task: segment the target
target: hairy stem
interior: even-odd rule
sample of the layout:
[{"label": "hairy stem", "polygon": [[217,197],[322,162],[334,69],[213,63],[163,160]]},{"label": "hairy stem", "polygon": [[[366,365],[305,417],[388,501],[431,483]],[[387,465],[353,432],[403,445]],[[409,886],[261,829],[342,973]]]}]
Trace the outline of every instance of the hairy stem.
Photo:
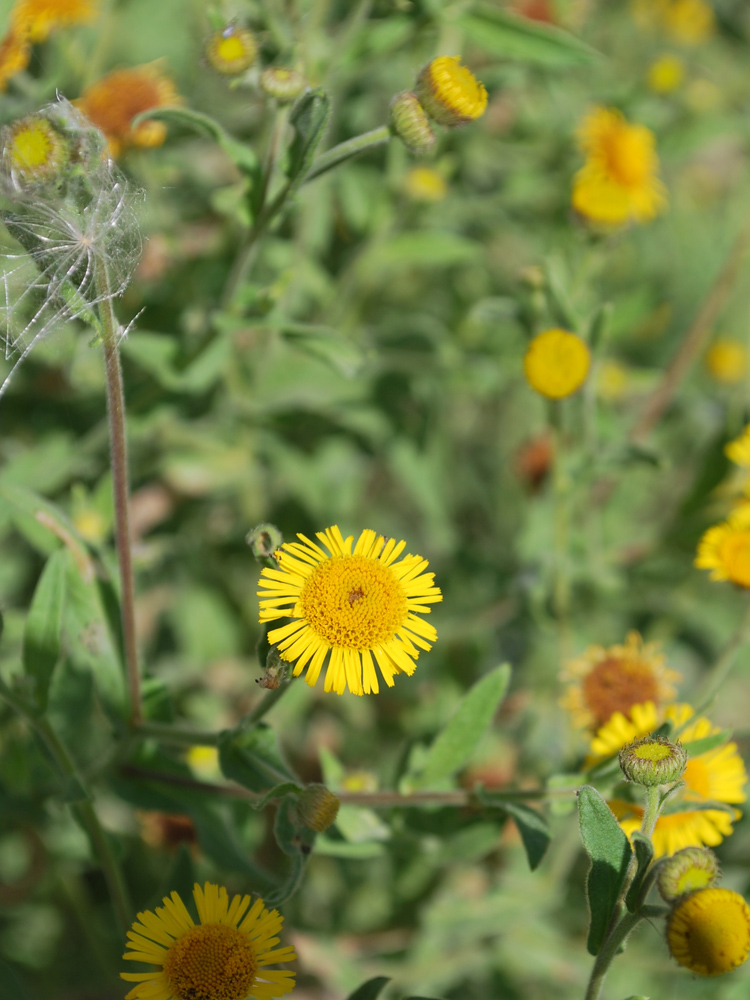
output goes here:
[{"label": "hairy stem", "polygon": [[98,308],[101,325],[106,377],[107,405],[110,440],[110,459],[113,483],[115,518],[115,538],[120,576],[120,596],[124,651],[131,703],[131,725],[138,726],[142,720],[140,681],[135,619],[135,591],[132,561],[129,503],[129,487],[126,424],[126,409],[117,335],[119,327],[113,309],[106,265],[98,260],[96,267],[97,291],[101,299]]},{"label": "hairy stem", "polygon": [[627,913],[607,937],[596,959],[585,995],[585,1000],[599,1000],[604,981],[612,961],[631,932],[644,917],[639,911],[635,913]]},{"label": "hairy stem", "polygon": [[354,156],[388,142],[392,136],[389,125],[382,125],[368,132],[358,135],[331,148],[317,158],[304,178],[305,184]]}]

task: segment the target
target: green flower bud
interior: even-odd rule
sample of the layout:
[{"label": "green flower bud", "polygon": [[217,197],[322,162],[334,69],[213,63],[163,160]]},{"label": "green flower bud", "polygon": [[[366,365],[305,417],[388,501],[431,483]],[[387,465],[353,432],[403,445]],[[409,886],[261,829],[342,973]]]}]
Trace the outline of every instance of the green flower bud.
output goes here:
[{"label": "green flower bud", "polygon": [[433,149],[436,139],[427,115],[414,93],[405,90],[393,99],[390,110],[391,128],[399,136],[410,151],[414,153],[427,153]]},{"label": "green flower bud", "polygon": [[271,557],[276,550],[280,548],[283,543],[283,536],[280,530],[274,525],[270,523],[261,523],[251,530],[246,536],[246,542],[250,547],[256,559],[263,559]]},{"label": "green flower bud", "polygon": [[335,822],[340,806],[340,800],[322,784],[314,783],[305,787],[297,800],[297,810],[300,821],[307,827],[315,832],[322,833]]},{"label": "green flower bud", "polygon": [[268,67],[262,73],[260,79],[261,89],[269,96],[274,98],[280,103],[287,103],[296,99],[306,89],[306,83],[304,77],[294,69],[281,67]]},{"label": "green flower bud", "polygon": [[2,165],[3,173],[17,189],[49,182],[58,179],[68,166],[70,159],[70,144],[66,138],[44,114],[31,114],[14,122],[2,131]]},{"label": "green flower bud", "polygon": [[620,766],[627,780],[646,786],[656,786],[677,781],[683,774],[687,761],[687,754],[681,744],[672,742],[663,737],[652,736],[636,741],[623,747],[619,755]]},{"label": "green flower bud", "polygon": [[671,902],[687,893],[712,886],[720,877],[718,860],[711,850],[701,847],[689,847],[678,852],[663,862],[659,871],[657,882],[658,889],[664,901]]},{"label": "green flower bud", "polygon": [[207,43],[205,51],[208,62],[215,71],[225,76],[236,76],[248,69],[255,62],[258,52],[258,43],[253,33],[232,23],[212,34]]}]

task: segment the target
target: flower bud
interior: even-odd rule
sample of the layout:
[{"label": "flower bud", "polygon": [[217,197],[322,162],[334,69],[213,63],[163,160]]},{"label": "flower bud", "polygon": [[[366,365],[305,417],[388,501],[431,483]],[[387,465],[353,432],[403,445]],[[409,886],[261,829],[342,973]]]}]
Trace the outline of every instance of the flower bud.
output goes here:
[{"label": "flower bud", "polygon": [[205,52],[208,62],[215,71],[225,76],[235,76],[245,71],[255,62],[258,52],[258,46],[255,36],[248,30],[240,27],[233,23],[229,23],[225,28],[212,34],[206,45]]},{"label": "flower bud", "polygon": [[44,114],[32,114],[16,121],[2,131],[2,171],[15,187],[25,187],[49,182],[60,177],[68,165],[70,158],[70,145],[65,137]]},{"label": "flower bud", "polygon": [[712,977],[732,971],[746,961],[750,952],[750,908],[742,896],[731,890],[719,888],[705,888],[689,894],[676,903],[667,921],[666,936],[671,955],[681,965],[698,975]]},{"label": "flower bud", "polygon": [[418,99],[429,116],[441,125],[448,127],[453,127],[473,121],[482,115],[486,109],[488,97],[484,85],[476,79],[468,68],[461,66],[460,57],[440,56],[428,63],[420,73],[415,90]]},{"label": "flower bud", "polygon": [[276,550],[283,544],[283,536],[280,530],[274,525],[270,523],[261,523],[251,530],[246,536],[246,542],[250,547],[256,559],[270,558]]},{"label": "flower bud", "polygon": [[390,114],[391,128],[399,136],[410,151],[414,153],[428,153],[434,146],[436,138],[424,109],[414,93],[405,91],[396,96],[391,103]]},{"label": "flower bud", "polygon": [[688,847],[678,852],[663,862],[659,872],[657,883],[659,892],[665,901],[672,902],[687,893],[712,886],[718,879],[720,874],[718,860],[712,851],[703,847]]},{"label": "flower bud", "polygon": [[267,95],[275,99],[280,103],[287,103],[296,99],[306,88],[305,78],[297,71],[291,68],[277,67],[268,67],[262,73],[260,79],[260,87]]},{"label": "flower bud", "polygon": [[298,797],[297,810],[300,821],[307,827],[315,832],[322,833],[335,822],[340,806],[340,800],[322,784],[314,783],[307,786]]},{"label": "flower bud", "polygon": [[619,759],[620,767],[627,780],[649,787],[675,782],[683,775],[687,761],[687,754],[682,745],[668,740],[664,737],[651,736],[628,744],[620,750]]}]

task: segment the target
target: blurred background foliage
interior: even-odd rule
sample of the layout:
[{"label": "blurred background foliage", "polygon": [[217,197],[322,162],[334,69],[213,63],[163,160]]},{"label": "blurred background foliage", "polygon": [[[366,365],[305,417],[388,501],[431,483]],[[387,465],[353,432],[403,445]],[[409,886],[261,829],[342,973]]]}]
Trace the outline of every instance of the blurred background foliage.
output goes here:
[{"label": "blurred background foliage", "polygon": [[[338,523],[346,535],[369,525],[429,558],[445,597],[432,613],[440,639],[411,678],[375,698],[336,697],[295,683],[271,717],[285,754],[302,778],[341,788],[395,788],[411,752],[439,732],[470,685],[503,660],[513,665],[512,691],[461,781],[494,787],[534,785],[579,763],[585,746],[558,705],[560,662],[591,644],[620,642],[631,627],[662,643],[687,701],[742,614],[746,597],[692,569],[699,534],[729,508],[723,446],[748,420],[748,371],[728,385],[698,361],[647,443],[629,446],[628,434],[700,306],[750,208],[750,8],[741,0],[715,0],[716,31],[690,48],[638,24],[626,1],[564,0],[541,6],[581,43],[534,42],[493,28],[485,4],[431,0],[229,0],[221,9],[258,33],[264,64],[292,59],[334,101],[327,146],[385,122],[390,100],[435,53],[459,53],[491,92],[487,114],[469,127],[441,134],[427,177],[395,140],[309,184],[262,244],[253,272],[231,310],[218,306],[244,229],[241,176],[213,142],[173,125],[162,148],[128,152],[121,167],[145,196],[141,212],[146,248],[135,281],[117,310],[123,322],[138,318],[123,347],[129,422],[140,629],[152,718],[181,718],[202,729],[231,727],[258,702],[257,568],[244,538],[260,520],[277,523],[287,539]],[[574,814],[552,816],[554,839],[540,870],[530,874],[515,828],[442,810],[354,811],[349,831],[315,850],[300,892],[284,906],[289,937],[300,950],[298,998],[341,998],[370,975],[394,976],[393,990],[464,1000],[580,997],[588,974],[582,856]],[[32,733],[4,706],[0,723],[0,997],[66,1000],[119,998],[118,952],[103,880]],[[28,489],[53,501],[110,565],[112,517],[101,360],[86,331],[71,323],[33,351],[0,404],[0,594],[3,674],[17,672],[27,607],[44,562],[60,541],[28,516]],[[63,93],[72,100],[103,72],[159,59],[190,107],[210,114],[263,155],[274,117],[268,101],[253,84],[232,88],[205,65],[206,10],[198,0],[118,0],[93,25],[54,33],[0,105],[6,123]],[[206,801],[113,781],[96,788],[101,821],[114,833],[138,908],[208,876],[243,892],[258,874],[250,858],[281,866],[266,819],[239,800]],[[590,232],[570,210],[571,179],[581,163],[575,128],[593,103],[614,105],[655,131],[671,207],[652,224],[606,235]],[[95,628],[71,633],[71,654],[52,682],[50,715],[84,771],[96,766],[113,745],[106,706],[122,697]],[[523,379],[522,358],[529,335],[561,322],[585,336],[605,303],[611,312],[588,384],[565,408],[559,479],[552,484],[549,411]],[[671,964],[657,930],[645,926],[613,968],[607,994],[733,998],[747,995],[749,969],[715,981],[694,980]],[[748,655],[745,651],[713,714],[747,752]],[[749,345],[750,272],[745,266],[713,334]],[[719,852],[729,887],[750,888],[750,830],[745,820]],[[569,505],[566,620],[552,600],[560,490]],[[202,781],[220,779],[213,751],[154,751],[162,769],[188,766]],[[685,79],[665,94],[649,85],[650,67],[666,51],[680,57]],[[195,826],[169,826],[143,809],[190,814]],[[80,622],[97,621],[82,592]]]}]

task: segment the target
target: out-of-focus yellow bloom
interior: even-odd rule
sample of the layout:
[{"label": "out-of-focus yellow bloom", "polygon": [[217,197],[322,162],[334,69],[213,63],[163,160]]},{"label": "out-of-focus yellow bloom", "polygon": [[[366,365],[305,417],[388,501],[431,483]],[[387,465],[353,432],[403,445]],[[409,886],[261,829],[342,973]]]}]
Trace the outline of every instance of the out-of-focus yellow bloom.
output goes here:
[{"label": "out-of-focus yellow bloom", "polygon": [[30,61],[31,45],[26,34],[10,31],[5,36],[0,43],[0,91],[5,90],[9,79],[26,69]]},{"label": "out-of-focus yellow bloom", "polygon": [[703,0],[672,0],[664,12],[664,23],[667,34],[676,41],[686,45],[697,45],[705,41],[712,35],[715,25],[715,17],[712,7]]},{"label": "out-of-focus yellow bloom", "polygon": [[213,33],[206,44],[206,58],[214,70],[223,75],[233,76],[243,72],[255,62],[258,52],[258,43],[253,33],[232,23],[226,26],[223,30]]},{"label": "out-of-focus yellow bloom", "polygon": [[536,391],[550,399],[560,399],[572,395],[584,384],[590,368],[591,357],[588,345],[576,334],[557,328],[552,328],[537,335],[530,343],[524,358],[524,372],[528,382]]},{"label": "out-of-focus yellow bloom", "polygon": [[643,125],[629,123],[618,110],[596,107],[588,114],[579,129],[578,137],[580,146],[586,156],[585,165],[575,176],[572,200],[575,210],[592,221],[608,225],[619,225],[631,219],[641,222],[650,220],[666,207],[666,195],[664,187],[658,176],[659,163],[653,133]]},{"label": "out-of-focus yellow bloom", "polygon": [[744,588],[750,588],[750,503],[746,502],[742,504],[729,514],[727,521],[709,528],[700,540],[694,565],[698,568],[711,570],[710,579],[717,581],[730,581]]},{"label": "out-of-focus yellow bloom", "polygon": [[657,93],[662,94],[670,93],[680,87],[684,80],[685,74],[685,66],[683,60],[672,54],[664,54],[654,61],[649,69],[647,80],[649,88]]},{"label": "out-of-focus yellow bloom", "polygon": [[79,24],[90,23],[99,15],[99,8],[96,0],[17,0],[11,12],[11,27],[12,31],[28,38],[32,43],[44,42],[51,32],[58,28]]},{"label": "out-of-focus yellow bloom", "polygon": [[620,362],[614,359],[606,359],[599,367],[597,377],[597,392],[600,398],[610,402],[620,401],[626,394],[630,380],[628,368]]},{"label": "out-of-focus yellow bloom", "polygon": [[216,747],[210,746],[195,745],[190,748],[187,753],[187,761],[191,769],[196,775],[204,780],[212,780],[220,776],[221,772],[219,762],[218,751]]},{"label": "out-of-focus yellow bloom", "polygon": [[750,424],[745,427],[743,432],[739,437],[728,443],[725,447],[725,453],[730,460],[739,466],[750,469]]},{"label": "out-of-focus yellow bloom", "polygon": [[417,84],[416,95],[429,116],[440,124],[448,127],[467,123],[480,117],[486,109],[488,96],[484,85],[476,79],[470,70],[461,65],[460,57],[440,56],[428,63],[421,72]]},{"label": "out-of-focus yellow bloom", "polygon": [[441,202],[446,196],[448,188],[444,177],[435,169],[428,167],[413,167],[406,176],[404,184],[404,190],[408,197],[415,201],[428,202]]},{"label": "out-of-focus yellow bloom", "polygon": [[705,365],[710,374],[719,382],[726,384],[735,384],[743,380],[748,372],[748,350],[741,342],[727,338],[718,338],[707,352],[705,358]]},{"label": "out-of-focus yellow bloom", "polygon": [[750,908],[742,896],[732,890],[710,887],[689,894],[676,904],[668,918],[666,934],[670,952],[678,963],[698,975],[712,977],[727,973],[743,964],[750,953]]},{"label": "out-of-focus yellow bloom", "polygon": [[166,125],[159,121],[146,121],[133,128],[132,121],[138,114],[154,108],[180,104],[181,99],[172,80],[160,73],[155,63],[142,66],[115,71],[100,79],[87,89],[77,103],[78,108],[107,136],[111,156],[117,156],[129,146],[154,147],[163,144],[166,137]]}]

